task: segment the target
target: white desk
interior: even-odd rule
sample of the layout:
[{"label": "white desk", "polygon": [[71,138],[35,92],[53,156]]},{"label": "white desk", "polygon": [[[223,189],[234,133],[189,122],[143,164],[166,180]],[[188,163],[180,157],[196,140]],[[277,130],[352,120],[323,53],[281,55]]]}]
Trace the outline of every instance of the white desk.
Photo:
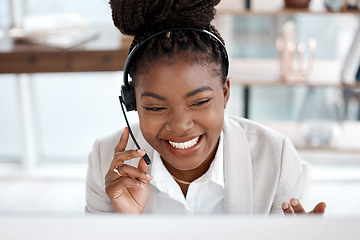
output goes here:
[{"label": "white desk", "polygon": [[219,240],[228,239],[259,240],[264,239],[273,240],[336,240],[340,239],[355,240],[360,239],[360,216],[332,218],[320,217],[285,217],[281,216],[273,217],[249,217],[229,215],[205,217],[155,216],[156,215],[140,216],[101,215],[103,216],[49,216],[45,217],[17,216],[0,216],[0,239],[9,239],[16,240],[20,239],[53,240],[68,240],[75,239],[94,240],[107,239],[142,240],[146,239],[187,240],[193,239],[200,240]]}]

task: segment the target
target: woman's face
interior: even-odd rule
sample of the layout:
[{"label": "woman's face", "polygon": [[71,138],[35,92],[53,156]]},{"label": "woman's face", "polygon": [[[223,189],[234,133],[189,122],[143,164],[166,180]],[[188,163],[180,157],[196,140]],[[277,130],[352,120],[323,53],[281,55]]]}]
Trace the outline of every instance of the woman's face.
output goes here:
[{"label": "woman's face", "polygon": [[223,128],[224,112],[229,96],[229,82],[222,84],[221,77],[212,72],[209,66],[202,66],[195,61],[191,61],[183,59],[180,59],[174,63],[162,62],[158,62],[150,67],[147,73],[138,77],[138,83],[135,89],[136,100],[141,130],[147,142],[161,155],[163,159],[173,167],[179,170],[188,170],[195,169],[205,162],[211,161],[214,156],[220,134]]}]

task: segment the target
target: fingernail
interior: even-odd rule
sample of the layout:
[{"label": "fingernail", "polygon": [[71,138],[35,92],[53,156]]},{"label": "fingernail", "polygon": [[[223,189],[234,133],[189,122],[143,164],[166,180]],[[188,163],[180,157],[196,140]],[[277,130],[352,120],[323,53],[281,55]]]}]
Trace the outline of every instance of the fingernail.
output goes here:
[{"label": "fingernail", "polygon": [[143,149],[138,149],[137,152],[141,154],[145,154],[145,150]]},{"label": "fingernail", "polygon": [[292,206],[297,206],[299,203],[297,199],[291,199],[290,203],[291,203]]},{"label": "fingernail", "polygon": [[145,189],[143,188],[147,188],[147,185],[142,183],[140,184],[141,188]]},{"label": "fingernail", "polygon": [[152,179],[152,176],[150,174],[146,174],[146,178],[150,180]]},{"label": "fingernail", "polygon": [[282,209],[284,209],[285,210],[289,208],[289,207],[288,203],[284,202],[283,204],[282,202]]}]

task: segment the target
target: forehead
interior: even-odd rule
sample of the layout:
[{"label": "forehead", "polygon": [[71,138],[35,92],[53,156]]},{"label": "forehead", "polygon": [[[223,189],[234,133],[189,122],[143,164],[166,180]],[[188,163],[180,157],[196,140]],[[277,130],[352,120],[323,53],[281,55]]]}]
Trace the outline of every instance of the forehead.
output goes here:
[{"label": "forehead", "polygon": [[155,63],[143,74],[138,77],[136,90],[164,90],[169,92],[174,90],[181,91],[193,90],[195,88],[205,86],[211,86],[214,88],[221,88],[222,84],[222,80],[220,75],[216,74],[216,66],[213,64],[208,64],[204,65],[194,60],[184,59],[180,59],[175,61],[159,61]]}]

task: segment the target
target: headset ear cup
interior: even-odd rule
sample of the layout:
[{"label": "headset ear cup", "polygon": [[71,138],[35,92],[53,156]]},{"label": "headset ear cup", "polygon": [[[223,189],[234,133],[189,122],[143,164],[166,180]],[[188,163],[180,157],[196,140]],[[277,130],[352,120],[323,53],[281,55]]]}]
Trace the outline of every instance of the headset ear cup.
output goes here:
[{"label": "headset ear cup", "polygon": [[136,102],[135,97],[134,90],[132,87],[123,85],[121,88],[121,99],[122,101],[125,105],[127,111],[131,111],[135,110],[136,112]]}]

